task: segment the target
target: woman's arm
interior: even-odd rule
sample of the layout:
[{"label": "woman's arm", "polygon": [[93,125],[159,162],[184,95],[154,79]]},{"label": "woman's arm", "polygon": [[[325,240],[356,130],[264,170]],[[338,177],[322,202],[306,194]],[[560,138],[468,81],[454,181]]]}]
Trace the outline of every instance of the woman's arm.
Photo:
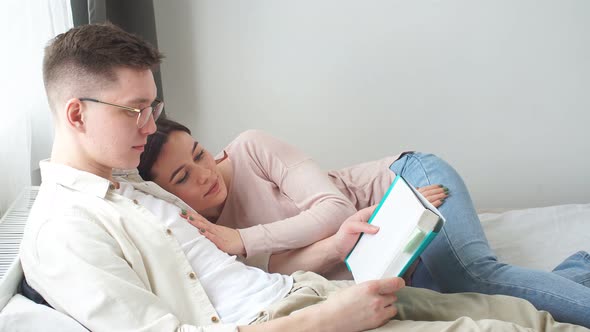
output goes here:
[{"label": "woman's arm", "polygon": [[[268,271],[274,273],[290,274],[298,270],[313,271],[321,274],[328,271],[338,263],[342,263],[344,259],[356,242],[361,233],[375,234],[379,228],[367,223],[376,206],[372,206],[361,210],[346,219],[337,232],[331,236],[305,247],[280,253],[273,254],[270,258],[268,265]],[[182,211],[181,216],[188,219],[189,222],[198,227],[201,233],[216,242],[218,247],[222,247],[231,248],[232,242],[227,240],[232,234],[237,234],[236,230],[226,227],[213,224],[209,222],[201,216],[191,211]]]},{"label": "woman's arm", "polygon": [[378,231],[378,227],[366,223],[377,206],[373,206],[359,211],[346,220],[335,234],[325,239],[316,242],[306,247],[282,253],[271,255],[268,268],[269,272],[275,273],[290,274],[298,270],[313,271],[321,274],[327,272],[337,264],[342,263],[357,241],[361,233],[365,233],[374,234]]},{"label": "woman's arm", "polygon": [[[361,228],[362,226],[347,225],[348,221],[356,219],[366,223],[375,207],[371,208],[362,210],[349,218],[342,225],[336,234],[305,247],[286,251],[271,255],[267,265],[267,270],[272,273],[290,274],[299,270],[312,271],[322,274],[328,272],[337,264],[341,263],[349,251],[340,252],[333,250],[337,245],[336,235],[340,232],[368,232],[372,233],[372,229]],[[192,212],[184,211],[180,214],[196,227],[222,250],[226,252],[245,255],[245,251],[238,230],[213,224],[201,216]],[[432,185],[417,189],[424,197],[436,207],[441,206],[448,195],[448,189],[441,185]]]},{"label": "woman's arm", "polygon": [[[230,157],[237,167],[248,167],[251,175],[260,177],[263,188],[244,188],[237,194],[244,195],[252,195],[252,192],[263,191],[263,195],[279,195],[284,196],[280,199],[296,206],[302,212],[292,217],[261,225],[257,220],[248,221],[254,226],[234,231],[229,228],[210,223],[195,217],[191,224],[203,230],[203,234],[223,250],[230,254],[245,254],[252,256],[262,253],[270,253],[303,247],[334,234],[345,219],[356,212],[354,205],[343,195],[316,163],[297,148],[259,131],[249,131],[240,135],[231,145]],[[268,205],[258,201],[256,206],[245,206],[244,209],[278,209],[286,207]],[[278,190],[278,193],[271,193],[270,190]]]},{"label": "woman's arm", "polygon": [[[193,212],[183,210],[180,215],[185,218],[203,234],[218,246],[217,247],[227,253],[241,255],[247,255],[239,231],[231,228],[211,223],[201,216]],[[328,270],[312,270],[304,265],[297,269],[298,264],[288,264],[291,266],[281,266],[285,263],[290,262],[297,257],[305,254],[298,251],[309,251],[309,247],[290,250],[280,253],[273,254],[271,258],[274,257],[274,270],[269,268],[269,272],[277,272],[286,273],[289,271],[306,270],[322,273]],[[438,184],[417,188],[420,193],[432,204],[437,208],[443,204],[449,193],[448,188]],[[318,263],[322,266],[333,265],[334,263],[330,257],[318,256],[313,258],[323,260],[324,263]],[[323,244],[319,241],[309,246],[312,247],[318,247],[319,252],[322,252]],[[316,266],[317,263],[313,263],[309,266]]]},{"label": "woman's arm", "polygon": [[[322,170],[318,164],[297,148],[280,140],[262,132],[256,131],[249,133],[249,138],[243,141],[242,148],[246,150],[260,170],[260,174],[270,182],[275,184],[281,194],[301,211],[299,214],[285,219],[239,230],[248,255],[255,255],[262,252],[271,253],[303,247],[334,234],[345,219],[356,212],[356,208],[332,182],[326,172]],[[264,208],[279,208],[268,206]]]}]

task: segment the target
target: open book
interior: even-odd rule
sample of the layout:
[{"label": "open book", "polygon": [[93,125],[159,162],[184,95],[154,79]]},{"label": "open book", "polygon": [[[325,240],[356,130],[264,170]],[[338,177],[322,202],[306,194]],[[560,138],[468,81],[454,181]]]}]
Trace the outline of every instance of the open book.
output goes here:
[{"label": "open book", "polygon": [[411,265],[420,255],[440,230],[445,220],[441,213],[414,188],[398,175],[393,182],[368,222],[381,228],[376,234],[362,234],[354,247],[346,258],[345,262],[357,283],[365,281],[403,275]]}]

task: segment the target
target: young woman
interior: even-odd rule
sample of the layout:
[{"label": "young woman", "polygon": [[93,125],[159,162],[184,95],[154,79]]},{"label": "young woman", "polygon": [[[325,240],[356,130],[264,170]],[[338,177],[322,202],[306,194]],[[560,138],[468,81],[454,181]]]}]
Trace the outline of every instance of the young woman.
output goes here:
[{"label": "young woman", "polygon": [[407,153],[327,173],[298,149],[259,131],[246,131],[226,147],[223,157],[216,159],[191,137],[189,129],[168,119],[161,119],[155,134],[149,138],[138,169],[145,180],[151,180],[183,200],[207,220],[190,213],[186,214],[190,222],[221,249],[229,253],[259,258],[259,265],[273,272],[289,273],[300,269],[319,272],[333,279],[349,276],[343,264],[304,255],[311,246],[321,246],[323,239],[335,233],[342,222],[357,210],[378,203],[397,173],[401,175],[437,205],[447,220],[441,232],[422,255],[416,267],[406,276],[413,286],[448,292],[474,292],[509,295],[527,299],[539,309],[550,311],[557,320],[590,326],[590,289],[586,284],[590,278],[590,255],[581,252],[569,258],[551,273],[523,268],[500,263],[489,247],[467,190],[461,178],[451,166],[436,156],[422,153]]}]

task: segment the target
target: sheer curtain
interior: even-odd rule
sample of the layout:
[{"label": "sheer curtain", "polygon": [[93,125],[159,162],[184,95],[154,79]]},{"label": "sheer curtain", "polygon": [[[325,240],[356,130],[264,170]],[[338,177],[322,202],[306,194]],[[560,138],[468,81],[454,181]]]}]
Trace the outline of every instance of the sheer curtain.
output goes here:
[{"label": "sheer curtain", "polygon": [[42,60],[44,47],[49,39],[73,27],[70,0],[3,0],[0,6],[0,34],[3,46],[0,57],[3,68],[0,78],[0,156],[0,216],[25,186],[39,183],[38,162],[50,156],[53,133],[52,121],[42,82]]}]

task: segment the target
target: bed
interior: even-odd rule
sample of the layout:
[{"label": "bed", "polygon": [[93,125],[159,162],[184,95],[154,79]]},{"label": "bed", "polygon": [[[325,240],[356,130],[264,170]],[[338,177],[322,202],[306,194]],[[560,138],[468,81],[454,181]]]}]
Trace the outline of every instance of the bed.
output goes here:
[{"label": "bed", "polygon": [[[490,243],[501,261],[517,265],[549,271],[559,264],[563,259],[580,250],[590,252],[590,203],[512,210],[481,211],[480,218],[484,229]],[[10,271],[0,282],[0,296],[8,296],[6,301],[0,301],[0,330],[23,331],[43,330],[47,329],[65,331],[86,331],[83,327],[71,318],[45,306],[37,304],[17,293],[15,280],[20,279],[22,274],[19,263],[15,261]]]},{"label": "bed", "polygon": [[590,204],[572,204],[564,205],[497,212],[480,213],[480,218],[490,245],[498,256],[500,261],[517,265],[543,270],[550,271],[570,255],[581,250],[590,252]]}]

